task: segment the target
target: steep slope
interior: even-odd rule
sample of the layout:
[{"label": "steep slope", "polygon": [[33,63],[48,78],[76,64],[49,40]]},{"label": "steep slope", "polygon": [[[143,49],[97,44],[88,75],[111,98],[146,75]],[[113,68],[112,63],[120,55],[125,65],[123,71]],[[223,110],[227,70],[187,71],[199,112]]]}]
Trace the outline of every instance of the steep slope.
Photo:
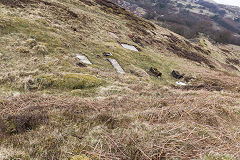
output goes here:
[{"label": "steep slope", "polygon": [[[232,45],[214,45],[208,39],[201,37],[192,42],[166,29],[160,27],[123,9],[108,1],[104,0],[3,0],[0,4],[0,92],[0,159],[118,159],[196,159],[239,158],[239,81],[239,53],[240,47]],[[115,59],[127,74],[118,74],[107,58]],[[183,79],[179,80],[170,75],[173,69],[185,74]],[[84,54],[92,64],[79,63],[78,54]],[[139,52],[123,48],[121,44],[130,44]],[[162,77],[155,77],[153,72],[153,67],[162,73]]]},{"label": "steep slope", "polygon": [[202,0],[139,0],[110,0],[113,2],[129,10],[134,13],[152,20],[162,26],[166,27],[175,32],[187,38],[195,38],[199,33],[203,33],[209,36],[213,39],[218,42],[225,43],[239,44],[240,22],[239,24],[240,8],[238,7],[218,4],[210,1]]}]

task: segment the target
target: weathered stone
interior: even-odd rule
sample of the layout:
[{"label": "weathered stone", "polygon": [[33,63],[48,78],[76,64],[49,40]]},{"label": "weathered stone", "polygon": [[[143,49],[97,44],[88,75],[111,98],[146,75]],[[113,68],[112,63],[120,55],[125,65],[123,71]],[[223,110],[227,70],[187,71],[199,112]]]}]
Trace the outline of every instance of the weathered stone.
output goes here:
[{"label": "weathered stone", "polygon": [[110,57],[108,56],[113,56],[112,53],[107,52],[103,52],[103,56]]},{"label": "weathered stone", "polygon": [[81,62],[77,62],[76,65],[80,67],[86,67],[86,64],[85,64]]},{"label": "weathered stone", "polygon": [[76,54],[77,57],[80,61],[81,62],[85,64],[87,64],[91,65],[92,64],[86,56],[82,54]]},{"label": "weathered stone", "polygon": [[160,78],[162,75],[161,71],[160,73],[156,68],[151,67],[149,71],[156,77]]},{"label": "weathered stone", "polygon": [[187,84],[183,82],[176,82],[176,84],[182,86],[186,86]]},{"label": "weathered stone", "polygon": [[134,46],[127,44],[121,44],[122,47],[126,49],[127,49],[138,52],[138,49]]},{"label": "weathered stone", "polygon": [[109,61],[116,70],[117,72],[121,74],[125,74],[125,72],[116,60],[111,58],[106,59]]},{"label": "weathered stone", "polygon": [[172,73],[171,73],[174,78],[179,79],[183,78],[184,76],[184,74],[181,74],[177,71],[173,70]]}]

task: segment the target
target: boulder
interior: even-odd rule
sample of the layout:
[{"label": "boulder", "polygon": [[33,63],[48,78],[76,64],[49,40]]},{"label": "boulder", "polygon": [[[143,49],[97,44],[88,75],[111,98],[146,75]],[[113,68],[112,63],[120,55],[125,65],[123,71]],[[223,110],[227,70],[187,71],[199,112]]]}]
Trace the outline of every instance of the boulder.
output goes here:
[{"label": "boulder", "polygon": [[113,56],[112,53],[107,52],[103,52],[103,56],[110,57],[108,56]]},{"label": "boulder", "polygon": [[184,76],[184,74],[181,74],[177,71],[173,70],[172,73],[171,73],[174,78],[178,79],[182,79]]},{"label": "boulder", "polygon": [[162,76],[162,73],[160,72],[155,68],[151,67],[149,71],[151,72],[149,73],[152,73],[155,77],[159,77],[158,78]]},{"label": "boulder", "polygon": [[81,62],[77,62],[76,65],[79,67],[86,67],[86,64],[85,64]]}]

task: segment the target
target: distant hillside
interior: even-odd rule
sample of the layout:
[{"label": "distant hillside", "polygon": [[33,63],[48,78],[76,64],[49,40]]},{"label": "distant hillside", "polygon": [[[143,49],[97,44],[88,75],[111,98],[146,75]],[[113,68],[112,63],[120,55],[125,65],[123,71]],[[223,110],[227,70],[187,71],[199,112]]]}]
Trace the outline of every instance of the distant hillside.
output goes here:
[{"label": "distant hillside", "polygon": [[[240,9],[239,7],[223,5],[212,2],[214,1],[194,0],[110,0],[124,8],[136,13],[141,16],[154,21],[161,26],[166,27],[171,30],[187,38],[195,38],[201,33],[205,34],[214,40],[218,42],[225,43],[231,43],[240,45]],[[139,9],[145,12],[138,13]]]}]

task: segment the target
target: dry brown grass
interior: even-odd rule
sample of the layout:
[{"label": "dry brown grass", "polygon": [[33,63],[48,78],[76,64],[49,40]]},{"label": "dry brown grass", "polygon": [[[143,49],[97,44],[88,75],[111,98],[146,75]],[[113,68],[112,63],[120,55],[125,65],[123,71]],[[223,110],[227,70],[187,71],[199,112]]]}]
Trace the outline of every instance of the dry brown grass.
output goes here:
[{"label": "dry brown grass", "polygon": [[[1,148],[7,148],[19,141],[23,144],[13,147],[14,152],[8,157],[17,157],[17,153],[21,152],[23,156],[31,158],[43,159],[50,158],[62,159],[76,155],[85,154],[94,159],[188,159],[200,158],[211,153],[219,153],[222,155],[230,155],[236,158],[240,158],[239,152],[239,137],[240,133],[239,122],[240,117],[238,105],[239,94],[224,93],[203,91],[196,92],[192,91],[187,92],[163,88],[158,89],[154,87],[139,88],[135,95],[118,95],[118,97],[110,97],[102,99],[85,99],[69,97],[30,95],[23,95],[19,97],[11,98],[5,98],[0,105],[1,110],[0,115],[3,120],[0,126],[1,133],[8,137],[1,141]],[[9,123],[15,126],[16,132],[6,132]],[[34,125],[27,128],[22,124],[26,121]],[[40,148],[45,146],[44,154],[40,154]],[[36,145],[38,146],[34,152],[31,148]],[[51,136],[60,138],[50,139]],[[51,140],[47,144],[46,139]],[[53,147],[50,143],[54,143]]]}]

